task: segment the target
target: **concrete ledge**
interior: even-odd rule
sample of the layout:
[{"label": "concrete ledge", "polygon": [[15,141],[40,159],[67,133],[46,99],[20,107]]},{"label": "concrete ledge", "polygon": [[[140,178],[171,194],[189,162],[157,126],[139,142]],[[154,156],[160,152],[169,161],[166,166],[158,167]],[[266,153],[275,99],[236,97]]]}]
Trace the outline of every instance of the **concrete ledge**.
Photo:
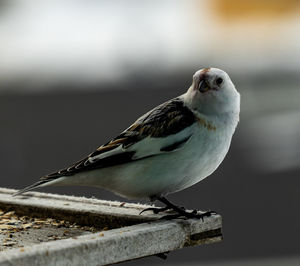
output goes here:
[{"label": "concrete ledge", "polygon": [[217,242],[222,240],[221,225],[221,215],[214,215],[203,220],[191,219],[156,220],[162,216],[151,214],[139,215],[140,211],[148,206],[136,204],[123,204],[119,202],[114,202],[74,197],[54,195],[42,193],[28,193],[31,197],[10,197],[16,190],[0,189],[0,208],[9,211],[13,210],[17,213],[24,215],[39,216],[45,216],[58,219],[72,220],[79,224],[83,224],[100,228],[99,225],[114,229],[87,234],[76,237],[16,248],[6,251],[0,252],[0,265],[101,265],[105,265],[138,258],[162,253],[190,246]]}]

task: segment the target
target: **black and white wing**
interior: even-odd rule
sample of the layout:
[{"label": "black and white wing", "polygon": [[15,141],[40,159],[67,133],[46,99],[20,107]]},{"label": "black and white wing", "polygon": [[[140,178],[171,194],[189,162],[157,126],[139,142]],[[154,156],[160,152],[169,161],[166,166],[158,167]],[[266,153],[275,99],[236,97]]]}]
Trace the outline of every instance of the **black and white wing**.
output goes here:
[{"label": "black and white wing", "polygon": [[141,117],[118,136],[107,143],[101,146],[95,151],[85,158],[75,163],[69,167],[42,177],[37,183],[17,193],[20,194],[33,188],[63,176],[70,176],[84,171],[88,171],[128,163],[164,153],[171,152],[180,148],[187,142],[191,135],[182,131],[193,125],[196,121],[194,113],[184,105],[183,101],[179,98],[175,98],[156,107]]}]

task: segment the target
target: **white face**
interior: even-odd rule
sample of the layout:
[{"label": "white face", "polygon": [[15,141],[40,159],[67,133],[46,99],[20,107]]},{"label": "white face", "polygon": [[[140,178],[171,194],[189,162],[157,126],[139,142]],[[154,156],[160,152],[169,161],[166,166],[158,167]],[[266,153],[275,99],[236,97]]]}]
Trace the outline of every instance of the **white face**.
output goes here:
[{"label": "white face", "polygon": [[215,68],[205,68],[196,72],[193,77],[193,82],[187,93],[185,97],[187,104],[192,108],[202,113],[209,114],[216,114],[228,112],[239,112],[240,96],[230,78],[227,73],[222,70]]}]

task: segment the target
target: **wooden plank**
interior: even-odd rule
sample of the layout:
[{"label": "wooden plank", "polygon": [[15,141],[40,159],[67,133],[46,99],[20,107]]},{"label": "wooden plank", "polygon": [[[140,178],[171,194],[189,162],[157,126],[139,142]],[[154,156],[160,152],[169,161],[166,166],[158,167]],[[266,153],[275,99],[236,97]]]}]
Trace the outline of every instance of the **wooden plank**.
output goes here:
[{"label": "wooden plank", "polygon": [[19,198],[10,196],[16,191],[0,188],[0,208],[7,210],[13,210],[17,213],[52,217],[65,219],[69,217],[76,222],[95,226],[95,222],[115,229],[82,235],[77,237],[59,240],[16,248],[6,251],[0,252],[0,265],[100,265],[104,265],[138,258],[162,253],[190,246],[212,243],[221,241],[222,237],[221,227],[222,225],[221,216],[217,214],[203,220],[191,219],[157,220],[162,216],[151,214],[139,215],[139,211],[149,206],[143,205],[126,203],[124,207],[121,203],[76,197],[64,196],[33,192],[28,196]]}]

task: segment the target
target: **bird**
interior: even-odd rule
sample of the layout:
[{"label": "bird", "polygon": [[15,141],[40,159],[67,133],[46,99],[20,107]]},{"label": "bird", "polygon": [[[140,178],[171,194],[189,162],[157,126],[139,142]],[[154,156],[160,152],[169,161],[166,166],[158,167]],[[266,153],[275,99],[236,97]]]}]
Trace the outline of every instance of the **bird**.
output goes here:
[{"label": "bird", "polygon": [[117,136],[98,148],[90,154],[72,165],[61,170],[41,177],[37,182],[17,192],[15,196],[36,188],[52,185],[72,185],[100,187],[126,198],[133,199],[147,198],[153,201],[157,200],[163,203],[166,207],[156,208],[148,208],[143,211],[163,212],[170,209],[175,212],[175,216],[196,217],[201,218],[212,215],[213,211],[198,214],[196,210],[191,212],[170,202],[165,196],[183,190],[197,183],[212,174],[218,167],[225,157],[230,147],[232,137],[239,122],[240,104],[240,95],[227,73],[219,68],[208,67],[196,71],[192,79],[192,83],[185,93],[161,104],[140,117],[131,125]]}]

